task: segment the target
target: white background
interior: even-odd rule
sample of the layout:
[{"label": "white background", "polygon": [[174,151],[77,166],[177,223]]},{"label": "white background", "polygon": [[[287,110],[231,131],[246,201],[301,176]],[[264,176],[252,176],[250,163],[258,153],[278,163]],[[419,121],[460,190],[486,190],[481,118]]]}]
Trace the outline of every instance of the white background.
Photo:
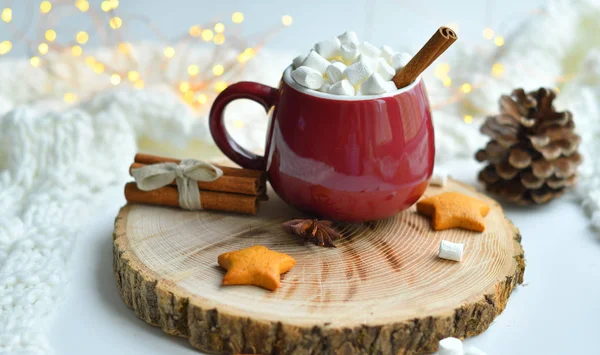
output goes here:
[{"label": "white background", "polygon": [[[593,354],[598,350],[594,343],[598,335],[597,317],[600,313],[600,243],[588,227],[587,220],[576,203],[565,198],[544,207],[534,208],[507,208],[507,214],[521,230],[527,262],[524,285],[514,292],[506,310],[484,334],[466,341],[486,351],[489,355],[524,354]],[[315,0],[289,1],[145,1],[121,0],[120,11],[131,13],[142,13],[149,17],[170,37],[186,32],[190,25],[221,18],[228,27],[232,11],[241,11],[245,14],[244,33],[250,35],[278,23],[282,15],[292,15],[294,24],[269,42],[268,48],[303,53],[316,42],[353,28],[360,36],[378,44],[389,44],[398,49],[416,50],[440,24],[458,23],[460,40],[471,43],[484,42],[480,31],[488,25],[500,33],[528,14],[543,1],[506,0],[502,1],[378,1],[358,0],[334,1]],[[124,202],[120,188],[115,188],[101,201],[85,232],[79,236],[72,258],[72,278],[65,302],[57,309],[55,318],[51,324],[50,339],[57,354],[197,354],[185,340],[171,337],[137,319],[120,298],[112,275],[112,233],[114,216]],[[448,170],[464,181],[474,184],[478,165],[468,160],[447,165]],[[152,40],[157,39],[144,29],[135,27],[128,30],[135,38]],[[24,55],[24,49],[16,45],[11,55]],[[0,36],[6,37],[8,32],[2,27]],[[99,6],[99,1],[89,1],[94,6]]]},{"label": "white background", "polygon": [[[187,32],[191,25],[222,21],[228,30],[238,26],[231,23],[231,13],[238,10],[245,15],[245,21],[240,25],[242,34],[250,38],[268,29],[280,26],[282,15],[292,15],[294,24],[268,41],[268,48],[303,53],[313,46],[315,42],[335,36],[348,29],[356,31],[361,39],[368,40],[376,44],[387,44],[398,50],[405,49],[415,52],[440,25],[457,24],[460,41],[466,43],[483,43],[482,28],[489,27],[495,29],[497,33],[502,35],[525,17],[532,14],[545,0],[424,0],[418,1],[410,0],[234,0],[208,1],[204,0],[121,0],[117,13],[124,19],[122,30],[126,39],[161,41],[159,37],[145,25],[135,21],[127,21],[133,15],[143,15],[159,28],[166,39],[173,39]],[[57,33],[56,43],[74,43],[74,34],[79,30],[87,30],[91,36],[84,49],[102,43],[98,34],[93,31],[87,15],[74,10],[72,16],[66,17],[53,27]],[[0,5],[13,7],[13,25],[36,24],[39,0],[24,0],[16,1],[0,0]],[[26,52],[24,46],[16,42],[8,56],[23,56]],[[8,25],[0,25],[0,40],[9,39]],[[88,0],[91,6],[98,9],[102,0]],[[35,12],[24,12],[26,3],[31,3]],[[25,32],[32,36],[36,33],[32,25]],[[34,13],[32,18],[23,18],[25,13]]]}]

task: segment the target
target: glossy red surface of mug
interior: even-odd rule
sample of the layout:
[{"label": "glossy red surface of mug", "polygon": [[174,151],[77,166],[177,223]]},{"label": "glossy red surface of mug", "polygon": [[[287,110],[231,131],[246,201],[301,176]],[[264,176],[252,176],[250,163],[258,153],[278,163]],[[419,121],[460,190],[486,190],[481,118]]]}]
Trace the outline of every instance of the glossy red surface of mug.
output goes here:
[{"label": "glossy red surface of mug", "polygon": [[[382,219],[396,214],[414,204],[425,191],[433,169],[435,148],[430,106],[424,84],[420,78],[409,86],[389,94],[360,97],[342,97],[304,89],[291,80],[289,67],[284,73],[278,89],[256,83],[242,82],[230,86],[217,97],[210,112],[210,129],[217,146],[232,160],[245,168],[266,170],[272,187],[283,200],[299,209],[322,217],[339,221],[360,222]],[[265,157],[256,155],[239,146],[226,132],[223,122],[223,110],[228,103],[239,98],[248,98],[260,103],[267,111],[271,111],[266,142]]]}]

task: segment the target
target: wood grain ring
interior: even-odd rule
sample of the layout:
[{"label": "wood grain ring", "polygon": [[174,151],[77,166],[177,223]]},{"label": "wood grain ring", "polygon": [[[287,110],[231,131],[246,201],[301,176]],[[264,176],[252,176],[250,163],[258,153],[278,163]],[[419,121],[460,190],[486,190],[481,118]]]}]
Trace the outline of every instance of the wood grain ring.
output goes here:
[{"label": "wood grain ring", "polygon": [[[114,245],[114,272],[118,288],[126,304],[133,309],[138,317],[170,334],[186,337],[194,347],[210,353],[315,354],[360,354],[373,353],[412,354],[435,351],[439,339],[449,336],[463,338],[482,333],[505,307],[512,290],[522,281],[525,264],[518,230],[505,217],[499,204],[466,185],[451,180],[445,188],[429,187],[426,196],[446,191],[457,191],[477,197],[490,203],[492,209],[486,220],[487,230],[481,234],[457,229],[439,232],[432,231],[426,218],[416,214],[414,207],[403,213],[383,221],[342,227],[344,239],[337,242],[338,249],[326,249],[304,244],[283,232],[279,223],[299,215],[273,195],[257,216],[251,217],[205,212],[192,212],[142,205],[128,205],[122,208],[115,222]],[[284,278],[282,285],[275,293],[249,286],[220,287],[223,271],[215,264],[219,253],[259,244],[293,255],[298,263]],[[440,239],[465,243],[465,256],[460,264],[436,258]]]}]

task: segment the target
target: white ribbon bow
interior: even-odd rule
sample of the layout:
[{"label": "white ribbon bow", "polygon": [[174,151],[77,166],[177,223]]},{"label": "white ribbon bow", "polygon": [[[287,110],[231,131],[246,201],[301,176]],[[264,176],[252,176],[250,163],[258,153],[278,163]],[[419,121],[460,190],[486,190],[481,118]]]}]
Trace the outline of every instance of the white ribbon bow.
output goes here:
[{"label": "white ribbon bow", "polygon": [[140,190],[147,191],[155,190],[168,185],[175,179],[179,195],[179,203],[180,207],[190,210],[197,210],[202,209],[200,198],[200,193],[197,181],[209,182],[216,180],[223,175],[222,170],[211,164],[191,159],[184,159],[178,164],[169,162],[149,165],[141,168],[133,169],[131,172]]}]

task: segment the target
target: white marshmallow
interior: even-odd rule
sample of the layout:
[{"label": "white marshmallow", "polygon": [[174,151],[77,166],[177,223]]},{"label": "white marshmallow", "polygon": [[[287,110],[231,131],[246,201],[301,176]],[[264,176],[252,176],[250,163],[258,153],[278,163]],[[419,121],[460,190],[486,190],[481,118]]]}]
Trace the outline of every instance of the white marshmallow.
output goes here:
[{"label": "white marshmallow", "polygon": [[412,58],[412,56],[407,53],[396,53],[392,56],[390,64],[395,70],[397,70],[405,66]]},{"label": "white marshmallow", "polygon": [[322,75],[324,74],[327,68],[330,64],[330,62],[315,51],[311,49],[311,52],[307,56],[305,60],[303,61],[301,66],[309,67],[317,71]]},{"label": "white marshmallow", "polygon": [[321,73],[314,69],[306,66],[300,66],[300,67],[292,71],[291,75],[294,80],[299,84],[307,88],[316,90],[320,88],[324,84],[324,80]]},{"label": "white marshmallow", "polygon": [[383,57],[379,57],[377,61],[377,72],[383,79],[387,81],[391,80],[394,76],[396,72],[395,71],[386,61]]},{"label": "white marshmallow", "polygon": [[374,95],[381,94],[386,92],[385,84],[385,80],[383,80],[379,74],[373,73],[362,83],[360,88],[362,93],[368,95]]},{"label": "white marshmallow", "polygon": [[461,340],[453,337],[449,337],[439,341],[438,355],[463,355],[463,345]]},{"label": "white marshmallow", "polygon": [[350,65],[345,69],[344,74],[348,80],[353,86],[357,86],[367,79],[373,72],[369,64],[363,61],[359,61]]},{"label": "white marshmallow", "polygon": [[371,57],[365,54],[360,53],[356,58],[355,57],[354,63],[361,61],[362,61],[369,65],[370,68],[373,72],[376,71],[378,65],[377,58]]},{"label": "white marshmallow", "polygon": [[293,68],[296,69],[301,66],[304,61],[307,57],[307,55],[299,55],[293,59]]},{"label": "white marshmallow", "polygon": [[367,41],[365,41],[359,45],[359,49],[361,54],[364,54],[374,58],[378,58],[381,54],[381,50]]},{"label": "white marshmallow", "polygon": [[451,241],[442,240],[440,244],[439,254],[439,258],[460,262],[462,258],[463,252],[463,244],[450,242]]},{"label": "white marshmallow", "polygon": [[342,43],[340,49],[342,60],[347,64],[354,62],[355,58],[359,55],[359,51],[357,45],[351,42],[347,42],[349,43]]},{"label": "white marshmallow", "polygon": [[464,350],[464,355],[486,355],[486,353],[477,348],[473,346],[470,346]]},{"label": "white marshmallow", "polygon": [[344,79],[344,70],[346,69],[346,65],[340,62],[336,62],[329,65],[326,71],[326,74],[330,83],[333,84],[338,82]]},{"label": "white marshmallow", "polygon": [[448,177],[448,173],[445,170],[441,169],[435,168],[433,172],[432,176],[430,180],[430,185],[436,186],[440,186],[442,187],[446,185]]},{"label": "white marshmallow", "polygon": [[315,45],[315,51],[323,57],[327,59],[341,56],[340,47],[341,44],[338,38],[334,37],[334,38],[320,42]]},{"label": "white marshmallow", "polygon": [[381,47],[381,57],[383,57],[388,63],[389,64],[391,63],[392,57],[396,52],[390,47],[386,45],[385,45]]},{"label": "white marshmallow", "polygon": [[337,95],[354,96],[355,94],[355,89],[351,83],[347,80],[345,79],[343,80],[338,82],[332,85],[329,89],[329,93],[332,94]]},{"label": "white marshmallow", "polygon": [[386,81],[384,84],[385,90],[386,88],[386,93],[391,93],[397,91],[398,89],[393,81]]},{"label": "white marshmallow", "polygon": [[331,86],[328,82],[324,82],[320,89],[318,91],[326,93],[328,93]]},{"label": "white marshmallow", "polygon": [[343,33],[344,34],[338,36],[338,38],[342,44],[347,43],[352,43],[358,46],[359,42],[358,38],[355,32],[351,31],[347,31]]}]

